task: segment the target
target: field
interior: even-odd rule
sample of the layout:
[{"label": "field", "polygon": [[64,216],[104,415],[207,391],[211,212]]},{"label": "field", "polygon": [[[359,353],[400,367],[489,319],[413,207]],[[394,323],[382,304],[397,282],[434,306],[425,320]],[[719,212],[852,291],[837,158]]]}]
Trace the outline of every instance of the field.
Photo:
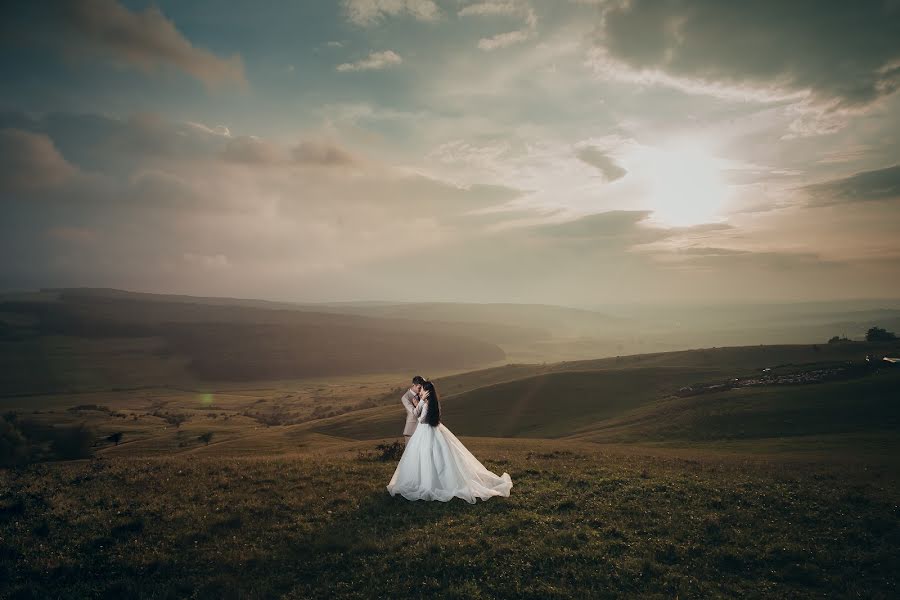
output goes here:
[{"label": "field", "polygon": [[[245,346],[239,353],[225,323],[192,329],[191,313],[212,314],[190,306],[140,305],[140,314],[84,312],[5,305],[6,328],[0,354],[5,368],[0,409],[0,515],[0,598],[353,598],[790,597],[894,598],[900,593],[900,367],[880,359],[900,354],[898,342],[712,347],[561,362],[489,364],[475,370],[453,368],[460,356],[438,357],[432,376],[441,394],[444,422],[492,470],[512,475],[512,496],[483,502],[415,503],[388,496],[385,487],[397,462],[403,415],[399,400],[411,376],[405,370],[304,375],[316,362],[306,341]],[[221,309],[250,323],[312,332],[313,318],[265,306],[224,304]],[[346,371],[378,347],[377,341],[343,357]],[[271,356],[278,356],[278,377],[251,378]],[[358,319],[396,318],[391,309],[358,308]],[[491,346],[485,339],[458,337],[454,352]],[[215,375],[248,357],[253,367],[218,380]],[[526,335],[507,322],[483,335]],[[326,314],[330,324],[349,324],[341,314]],[[377,326],[375,340],[391,339]]]},{"label": "field", "polygon": [[657,597],[896,597],[900,546],[900,490],[895,463],[753,459],[694,452],[670,454],[625,447],[572,442],[471,439],[465,441],[491,470],[510,472],[514,482],[511,496],[477,503],[411,503],[384,490],[395,463],[379,460],[373,444],[364,442],[298,455],[223,458],[188,454],[162,458],[107,458],[40,465],[0,475],[0,574],[6,597],[29,598],[117,597],[316,598],[424,597],[479,598]]}]

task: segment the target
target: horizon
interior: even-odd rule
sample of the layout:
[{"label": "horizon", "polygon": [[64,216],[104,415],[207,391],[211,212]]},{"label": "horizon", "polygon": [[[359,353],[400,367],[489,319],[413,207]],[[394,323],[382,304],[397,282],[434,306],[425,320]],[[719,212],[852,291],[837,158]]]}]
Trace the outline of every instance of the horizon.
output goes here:
[{"label": "horizon", "polygon": [[[296,305],[301,308],[305,306],[350,305],[460,305],[482,306],[501,305],[542,307],[591,312],[601,312],[605,309],[627,308],[646,309],[662,308],[689,309],[715,308],[730,309],[756,307],[776,308],[821,306],[864,304],[872,304],[864,308],[856,307],[848,309],[854,312],[873,310],[900,310],[900,297],[832,299],[824,300],[798,300],[786,302],[773,301],[745,302],[730,301],[713,303],[693,302],[685,302],[675,303],[668,301],[654,303],[647,302],[610,303],[599,305],[574,305],[519,302],[479,302],[471,301],[386,300],[382,299],[360,300],[333,300],[311,301],[245,296],[215,296],[179,293],[167,293],[119,288],[79,286],[77,287],[42,287],[30,289],[20,289],[0,290],[0,296],[9,296],[70,291],[83,292],[120,292],[137,295],[183,297],[201,300],[208,299],[241,301]],[[889,306],[892,302],[898,306]]]},{"label": "horizon", "polygon": [[[3,7],[0,121],[0,288],[101,287],[198,296],[269,299],[280,302],[435,302],[550,305],[584,309],[613,305],[676,306],[892,301],[900,297],[900,161],[899,5],[876,1],[784,12],[778,3],[727,6],[702,0],[656,6],[646,1],[572,0],[568,2],[435,0],[274,3],[265,11],[237,4],[96,0],[89,3],[8,3]],[[846,27],[849,10],[857,27]]]}]

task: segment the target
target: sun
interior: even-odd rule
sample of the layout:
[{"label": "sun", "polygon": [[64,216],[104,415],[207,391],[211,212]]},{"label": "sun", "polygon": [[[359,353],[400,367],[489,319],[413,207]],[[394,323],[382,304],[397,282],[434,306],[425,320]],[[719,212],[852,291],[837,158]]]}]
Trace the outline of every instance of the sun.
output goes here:
[{"label": "sun", "polygon": [[713,157],[702,143],[693,141],[680,141],[649,151],[645,158],[647,162],[645,166],[650,177],[648,203],[653,213],[649,220],[665,226],[687,226],[720,221],[719,210],[727,200],[728,188],[721,174],[720,161]]}]

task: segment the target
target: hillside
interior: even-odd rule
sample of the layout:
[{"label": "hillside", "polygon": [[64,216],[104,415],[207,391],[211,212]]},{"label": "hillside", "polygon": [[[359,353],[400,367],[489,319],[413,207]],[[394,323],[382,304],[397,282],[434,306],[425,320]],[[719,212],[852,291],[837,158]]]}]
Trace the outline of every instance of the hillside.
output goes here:
[{"label": "hillside", "polygon": [[[159,596],[331,598],[337,589],[345,597],[440,595],[459,598],[680,597],[821,597],[895,597],[900,529],[897,525],[900,442],[900,367],[863,358],[900,351],[900,344],[851,343],[832,347],[796,346],[720,348],[545,365],[506,365],[437,378],[438,389],[445,391],[445,422],[489,469],[511,474],[512,495],[477,504],[408,502],[385,493],[401,448],[385,445],[398,439],[404,416],[398,400],[407,379],[362,375],[203,390],[163,388],[0,398],[5,430],[60,432],[83,423],[90,433],[80,450],[93,456],[0,469],[0,597],[133,597],[150,588]],[[409,556],[423,557],[432,570],[426,574],[408,570]]]},{"label": "hillside", "polygon": [[571,437],[598,442],[685,445],[711,441],[780,443],[789,438],[804,438],[825,445],[837,436],[860,436],[860,443],[867,436],[895,438],[895,445],[900,439],[900,368],[887,368],[862,378],[803,385],[751,387],[679,398],[669,398],[625,412],[611,419],[583,426]]},{"label": "hillside", "polygon": [[[315,321],[329,323],[336,316],[356,324],[359,318],[370,324],[379,324],[392,331],[414,331],[417,335],[465,337],[500,347],[509,362],[547,363],[715,347],[782,344],[823,343],[834,335],[845,335],[856,341],[862,340],[868,328],[876,325],[900,331],[900,299],[772,304],[751,303],[704,306],[663,303],[648,305],[606,305],[591,309],[535,304],[426,302],[342,302],[308,303],[143,293],[101,288],[52,288],[38,292],[0,295],[0,302],[59,303],[101,306],[105,303],[122,306],[138,303],[144,305],[163,305],[175,321],[197,320],[206,322],[205,307],[216,309],[210,313],[243,322],[248,315],[251,322],[272,322],[274,315],[291,314],[295,320],[306,314]],[[11,328],[6,317],[0,313],[0,338]],[[462,368],[474,368],[490,364],[476,361]]]},{"label": "hillside", "polygon": [[493,440],[466,438],[465,443],[491,470],[508,472],[515,483],[509,498],[493,498],[480,504],[409,502],[384,491],[396,461],[381,460],[372,443],[311,455],[284,454],[279,457],[195,455],[155,458],[117,458],[53,463],[15,473],[0,468],[0,596],[22,598],[151,597],[280,598],[446,597],[463,599],[498,598],[545,600],[579,597],[665,598],[758,597],[789,598],[837,597],[896,598],[900,537],[896,509],[900,493],[895,464],[860,464],[842,457],[818,463],[735,459],[700,453],[681,456],[554,440]]},{"label": "hillside", "polygon": [[248,306],[181,302],[62,293],[56,299],[6,299],[0,302],[0,395],[197,383],[204,381],[249,381],[377,373],[464,370],[499,362],[505,358],[502,348],[486,339],[507,339],[518,334],[508,328],[459,324],[438,324]]},{"label": "hillside", "polygon": [[[832,398],[833,415],[845,428],[855,421],[863,431],[871,424],[878,430],[899,429],[878,410],[894,409],[880,404],[900,395],[900,387],[891,368],[877,377],[863,376],[866,354],[880,355],[900,351],[900,344],[857,343],[819,346],[757,346],[693,350],[544,365],[520,365],[474,372],[436,380],[438,389],[443,391],[443,417],[449,428],[462,435],[509,437],[561,438],[576,435],[594,440],[587,432],[613,427],[607,437],[597,434],[598,441],[659,442],[662,438],[625,427],[656,416],[661,424],[669,426],[677,413],[684,430],[692,432],[683,441],[727,437],[724,430],[706,430],[707,424],[692,407],[699,403],[722,410],[746,397],[770,399],[751,406],[748,410],[771,411],[763,419],[799,419],[805,411],[818,420],[828,419],[815,413],[821,409],[813,400],[824,394]],[[309,424],[318,433],[356,439],[371,439],[394,436],[403,420],[398,402]],[[731,385],[735,378],[753,382],[763,374],[774,379],[771,385],[758,385],[695,397],[676,397],[681,387],[694,386]],[[804,386],[777,384],[778,379],[829,368],[841,370],[846,366],[853,369],[839,375],[850,379],[815,383]],[[826,433],[812,427],[800,428],[794,434]],[[860,406],[858,398],[872,396],[873,406]],[[867,416],[846,420],[846,413],[865,411]],[[780,428],[772,428],[772,435],[779,435]]]},{"label": "hillside", "polygon": [[[548,373],[482,387],[454,396],[447,397],[443,407],[443,419],[453,431],[463,435],[506,437],[563,437],[583,423],[600,421],[654,400],[692,382],[724,376],[725,372],[717,369],[707,369],[652,367],[605,370]],[[350,415],[316,427],[317,432],[356,439],[378,438],[395,435],[401,420],[397,408],[390,406],[359,415]]]}]

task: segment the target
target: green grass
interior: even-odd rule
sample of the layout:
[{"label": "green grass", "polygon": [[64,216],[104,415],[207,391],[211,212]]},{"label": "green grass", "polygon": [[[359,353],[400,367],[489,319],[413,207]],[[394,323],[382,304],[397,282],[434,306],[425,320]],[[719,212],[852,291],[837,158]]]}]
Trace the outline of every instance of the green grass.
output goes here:
[{"label": "green grass", "polygon": [[900,431],[900,369],[892,368],[857,379],[800,385],[750,387],[689,397],[660,400],[611,419],[590,423],[575,433],[575,437],[606,442],[679,442],[687,444],[720,440],[761,440],[810,436],[833,436],[843,434],[868,434],[898,441]]},{"label": "green grass", "polygon": [[[773,385],[673,398],[680,386],[756,374],[761,367],[790,363],[779,372],[802,371],[875,353],[884,346],[862,344],[837,348],[794,346],[724,348],[542,365],[512,365],[436,378],[444,400],[444,421],[491,470],[509,472],[514,482],[511,496],[477,504],[409,502],[384,490],[396,463],[367,459],[379,442],[398,438],[404,417],[399,399],[408,378],[398,375],[349,376],[242,384],[159,387],[166,370],[160,362],[140,389],[0,398],[0,408],[44,425],[86,423],[101,440],[117,430],[124,434],[119,446],[102,440],[91,460],[43,463],[0,471],[0,598],[148,597],[291,598],[449,597],[454,598],[687,597],[897,597],[900,559],[900,369],[887,369],[853,379],[803,385]],[[108,375],[84,383],[85,387],[117,384],[116,373],[146,352],[131,339],[81,358],[83,346],[56,360],[62,382],[98,375],[71,360],[97,361],[109,351]],[[188,418],[179,428],[165,419],[174,413]],[[284,415],[283,425],[265,426],[271,415]],[[212,431],[209,446],[197,438]]]},{"label": "green grass", "polygon": [[[900,396],[900,368],[854,379],[803,385],[774,385],[743,388],[697,396],[671,398],[680,387],[696,383],[727,381],[735,377],[757,377],[765,365],[787,365],[776,370],[780,373],[799,372],[847,363],[840,357],[853,356],[853,363],[859,365],[866,353],[876,354],[882,347],[876,344],[857,347],[852,353],[845,348],[814,351],[813,347],[771,347],[772,362],[759,359],[766,347],[727,348],[565,363],[541,366],[523,365],[473,372],[437,380],[445,420],[461,435],[511,437],[561,438],[574,436],[599,441],[646,443],[679,442],[690,444],[702,441],[785,437],[878,431],[896,439],[900,426],[895,398]],[[402,422],[399,401],[381,406],[311,423],[309,427],[324,434],[355,439],[374,439],[398,434]]]},{"label": "green grass", "polygon": [[529,598],[610,597],[896,597],[900,539],[900,492],[894,463],[753,461],[702,454],[678,456],[629,448],[531,440],[462,439],[492,470],[509,472],[515,482],[510,496],[472,505],[456,500],[446,504],[415,502],[389,496],[384,487],[396,465],[362,458],[358,450],[373,448],[373,443],[349,445],[325,453],[267,458],[221,458],[211,457],[121,458],[36,465],[22,471],[0,471],[0,597],[78,597],[357,598],[388,597]]},{"label": "green grass", "polygon": [[[463,435],[507,437],[564,437],[583,424],[612,417],[665,395],[688,383],[727,376],[728,371],[713,369],[653,367],[647,368],[634,367],[580,372],[576,371],[547,373],[481,387],[456,395],[446,396],[442,408],[444,419]],[[350,415],[333,419],[316,426],[316,432],[358,439],[369,439],[396,435],[399,423],[397,407],[389,405],[360,415]],[[444,389],[438,381],[438,389]]]}]

